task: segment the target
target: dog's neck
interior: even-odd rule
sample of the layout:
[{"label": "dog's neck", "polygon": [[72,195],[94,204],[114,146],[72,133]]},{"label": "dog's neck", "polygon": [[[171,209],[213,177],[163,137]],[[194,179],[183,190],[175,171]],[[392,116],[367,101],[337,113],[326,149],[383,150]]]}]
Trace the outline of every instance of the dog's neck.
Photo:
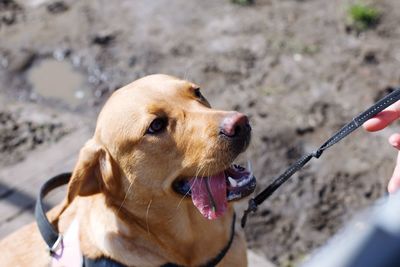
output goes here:
[{"label": "dog's neck", "polygon": [[233,213],[233,209],[229,208],[225,215],[215,221],[210,221],[206,219],[199,213],[191,202],[186,200],[179,205],[171,205],[169,210],[162,199],[150,201],[148,205],[130,207],[128,202],[122,206],[108,203],[103,195],[99,194],[88,199],[80,199],[85,203],[84,208],[78,214],[83,222],[80,231],[83,252],[86,256],[94,258],[101,256],[108,256],[120,260],[128,266],[135,264],[139,266],[159,266],[169,262],[185,265],[194,266],[203,264],[217,255],[229,240]]}]

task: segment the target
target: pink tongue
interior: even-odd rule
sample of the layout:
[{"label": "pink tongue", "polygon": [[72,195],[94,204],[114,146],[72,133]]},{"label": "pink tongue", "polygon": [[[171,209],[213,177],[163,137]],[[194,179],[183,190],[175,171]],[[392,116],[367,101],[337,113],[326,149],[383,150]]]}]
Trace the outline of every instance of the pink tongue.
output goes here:
[{"label": "pink tongue", "polygon": [[192,200],[194,204],[198,209],[203,216],[209,219],[215,219],[223,215],[226,210],[227,206],[227,199],[226,194],[227,194],[225,174],[222,172],[212,176],[208,177],[196,178],[192,178],[189,182],[191,186],[191,194]]}]

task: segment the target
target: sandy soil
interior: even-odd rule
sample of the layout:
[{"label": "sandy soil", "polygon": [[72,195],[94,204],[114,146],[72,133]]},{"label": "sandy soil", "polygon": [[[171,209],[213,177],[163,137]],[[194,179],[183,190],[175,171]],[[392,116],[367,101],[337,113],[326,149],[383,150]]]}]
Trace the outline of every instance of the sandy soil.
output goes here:
[{"label": "sandy soil", "polygon": [[[250,116],[254,131],[252,145],[244,157],[252,160],[260,190],[301,155],[316,148],[345,123],[399,83],[400,45],[400,2],[396,0],[382,0],[375,3],[383,15],[377,27],[360,34],[346,30],[346,8],[352,1],[294,0],[256,0],[254,5],[246,7],[233,4],[228,0],[189,1],[185,0],[131,1],[88,0],[84,1],[0,0],[0,101],[0,164],[11,164],[42,143],[55,142],[68,132],[69,122],[63,122],[63,113],[77,113],[93,118],[106,97],[119,87],[143,75],[154,73],[167,73],[192,80],[202,85],[204,93],[215,107],[242,111]],[[389,129],[372,135],[359,131],[323,155],[321,159],[312,162],[281,189],[250,218],[246,231],[249,246],[260,252],[280,266],[293,266],[325,241],[357,211],[367,206],[385,193],[386,184],[394,164],[395,152],[386,142],[386,138],[400,127],[395,125]],[[73,95],[81,100],[73,105],[57,97],[57,87],[52,94],[42,95],[32,85],[29,74],[45,60],[59,60],[84,77],[85,81]],[[11,145],[27,138],[27,145]],[[43,74],[43,79],[53,79],[57,76]],[[42,107],[50,109],[54,116],[42,111]],[[29,103],[29,112],[23,112],[25,103]],[[34,117],[42,113],[39,123]],[[65,96],[66,92],[60,92],[59,97]],[[60,76],[59,83],[66,83]]]}]

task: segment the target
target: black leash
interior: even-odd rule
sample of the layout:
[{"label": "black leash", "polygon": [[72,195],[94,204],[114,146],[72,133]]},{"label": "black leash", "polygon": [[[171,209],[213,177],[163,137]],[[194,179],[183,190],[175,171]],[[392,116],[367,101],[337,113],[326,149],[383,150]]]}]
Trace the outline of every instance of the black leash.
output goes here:
[{"label": "black leash", "polygon": [[[36,222],[42,237],[47,245],[50,255],[53,256],[57,253],[57,249],[61,246],[63,246],[63,239],[62,234],[59,233],[49,221],[46,215],[44,208],[43,200],[46,195],[53,190],[66,184],[70,181],[71,173],[63,173],[51,178],[44,183],[40,189],[40,191],[36,201],[35,210],[35,216]],[[201,267],[215,267],[224,257],[232,245],[235,234],[235,229],[236,215],[234,212],[232,220],[230,236],[228,242],[215,257],[200,266]],[[83,267],[125,267],[122,264],[111,259],[105,257],[94,259],[83,257]],[[160,267],[185,267],[174,263],[166,263]]]},{"label": "black leash", "polygon": [[302,157],[288,168],[286,171],[276,178],[273,181],[267,188],[250,200],[241,220],[241,225],[243,229],[246,224],[248,213],[257,211],[257,207],[269,197],[284,183],[295,173],[299,170],[314,157],[315,158],[319,158],[325,150],[337,143],[358,128],[365,122],[386,108],[400,99],[400,88],[396,88],[393,92],[387,95],[365,111],[360,114],[349,123],[344,126],[337,132],[315,151]]}]

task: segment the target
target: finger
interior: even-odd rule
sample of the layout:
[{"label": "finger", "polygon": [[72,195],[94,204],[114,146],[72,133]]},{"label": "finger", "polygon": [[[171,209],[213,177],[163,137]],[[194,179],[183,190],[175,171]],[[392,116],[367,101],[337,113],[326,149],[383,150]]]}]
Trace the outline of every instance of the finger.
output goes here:
[{"label": "finger", "polygon": [[391,178],[388,185],[388,189],[389,193],[393,193],[397,191],[400,187],[400,152],[399,152],[395,169]]},{"label": "finger", "polygon": [[363,127],[368,131],[376,131],[380,130],[384,128],[395,120],[400,117],[400,101],[397,101],[397,102],[393,104],[384,110],[379,113],[373,118],[367,121],[363,124]]},{"label": "finger", "polygon": [[389,139],[389,143],[394,147],[400,150],[400,134],[398,133],[394,133],[396,134],[392,134]]}]

